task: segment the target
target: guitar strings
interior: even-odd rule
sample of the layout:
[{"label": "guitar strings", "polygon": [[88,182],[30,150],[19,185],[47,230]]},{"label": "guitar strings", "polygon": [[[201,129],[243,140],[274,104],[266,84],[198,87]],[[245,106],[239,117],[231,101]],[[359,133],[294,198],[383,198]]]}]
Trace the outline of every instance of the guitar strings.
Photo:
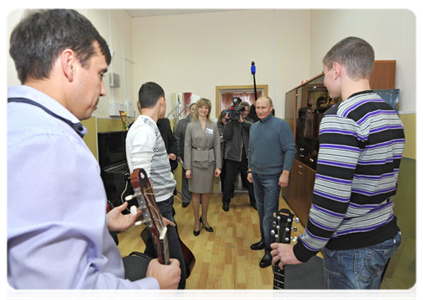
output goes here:
[{"label": "guitar strings", "polygon": [[[154,195],[154,190],[152,194],[150,190],[153,190],[153,188],[147,187],[149,188],[144,188],[143,195],[144,193],[144,196],[149,203],[149,207],[153,209],[151,210],[155,213],[154,214],[152,217],[154,221],[155,219],[155,223],[159,225],[161,230],[164,227],[162,222],[161,215],[156,208],[157,207],[153,204],[157,204],[156,203],[155,199],[153,199]],[[147,197],[147,195],[150,196],[150,197]]]}]

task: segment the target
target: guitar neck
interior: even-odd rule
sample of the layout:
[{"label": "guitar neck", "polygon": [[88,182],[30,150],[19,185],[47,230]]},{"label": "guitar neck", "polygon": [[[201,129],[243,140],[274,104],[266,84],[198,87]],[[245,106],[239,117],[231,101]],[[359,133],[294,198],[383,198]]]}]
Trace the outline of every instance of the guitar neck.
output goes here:
[{"label": "guitar neck", "polygon": [[[277,243],[289,244],[291,239],[291,227],[294,215],[287,209],[282,209],[274,214],[274,225],[275,229],[271,232],[274,236]],[[273,289],[285,289],[285,274],[284,269],[279,269],[278,264],[277,262],[273,268],[274,278],[274,282]]]},{"label": "guitar neck", "polygon": [[163,232],[159,239],[156,241],[158,254],[159,262],[162,264],[169,265],[170,263],[169,247],[168,242],[167,229],[166,226],[163,230]]},{"label": "guitar neck", "polygon": [[285,273],[283,268],[282,270],[277,266],[275,265],[273,269],[274,275],[274,280],[273,289],[284,289],[285,287]]}]

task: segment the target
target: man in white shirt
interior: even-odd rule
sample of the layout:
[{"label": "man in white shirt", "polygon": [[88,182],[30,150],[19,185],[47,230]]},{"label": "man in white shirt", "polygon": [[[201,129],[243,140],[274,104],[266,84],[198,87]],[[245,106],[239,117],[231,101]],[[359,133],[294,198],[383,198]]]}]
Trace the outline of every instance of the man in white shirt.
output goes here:
[{"label": "man in white shirt", "polygon": [[131,226],[138,216],[121,215],[127,204],[116,208],[106,215],[107,200],[98,163],[82,139],[87,131],[79,121],[90,117],[97,105],[100,97],[105,95],[103,77],[111,60],[110,51],[106,42],[99,34],[89,20],[74,10],[47,10],[33,13],[23,19],[12,32],[10,44],[10,53],[15,62],[21,86],[10,88],[8,93],[7,144],[8,171],[7,224],[8,282],[14,289],[143,289],[176,288],[180,276],[179,261],[173,260],[169,266],[160,265],[156,259],[150,262],[147,272],[147,278],[131,282],[125,278],[125,269],[118,249],[108,230],[122,231]]},{"label": "man in white shirt", "polygon": [[[168,156],[165,145],[157,125],[157,120],[164,117],[166,110],[166,102],[164,90],[156,83],[152,82],[147,82],[141,86],[139,93],[140,115],[130,128],[127,135],[126,142],[126,155],[129,168],[131,173],[138,168],[143,168],[146,172],[152,183],[158,208],[162,216],[170,221],[174,222],[172,211],[174,201],[173,194],[176,184],[169,162]],[[176,258],[179,260],[181,269],[181,278],[178,288],[182,289],[185,288],[186,272],[184,260],[176,227],[173,223],[172,226],[168,226],[168,233],[169,253],[171,258]],[[148,247],[152,245],[145,245]]]}]

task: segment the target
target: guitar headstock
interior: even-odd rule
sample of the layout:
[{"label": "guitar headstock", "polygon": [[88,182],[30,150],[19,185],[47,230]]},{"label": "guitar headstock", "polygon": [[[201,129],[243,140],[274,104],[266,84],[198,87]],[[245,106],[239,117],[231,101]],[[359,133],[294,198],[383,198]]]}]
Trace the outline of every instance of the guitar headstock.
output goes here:
[{"label": "guitar headstock", "polygon": [[[141,168],[133,171],[131,175],[131,184],[135,194],[125,197],[126,202],[134,203],[130,208],[131,215],[137,215],[139,210],[142,212],[135,224],[136,225],[146,224],[147,228],[151,233],[157,245],[163,244],[163,241],[167,242],[166,236],[167,232],[167,227],[163,225],[162,217],[156,203],[153,188],[145,170]],[[164,247],[158,247],[159,252],[159,259],[161,263],[167,263],[168,259],[167,254],[161,253]],[[163,261],[160,258],[164,256]]]},{"label": "guitar headstock", "polygon": [[298,237],[291,237],[291,230],[295,232],[297,231],[297,228],[295,227],[292,228],[293,222],[298,223],[299,221],[289,209],[282,209],[275,213],[274,211],[272,224],[273,228],[271,231],[271,235],[275,238],[275,242],[281,243],[285,243],[289,244],[291,241],[296,242]]}]

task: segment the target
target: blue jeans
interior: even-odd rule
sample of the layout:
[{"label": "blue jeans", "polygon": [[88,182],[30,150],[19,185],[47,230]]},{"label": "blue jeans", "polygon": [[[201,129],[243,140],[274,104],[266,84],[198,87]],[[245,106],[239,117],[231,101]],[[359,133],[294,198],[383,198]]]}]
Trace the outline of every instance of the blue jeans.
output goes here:
[{"label": "blue jeans", "polygon": [[362,248],[347,250],[330,250],[326,248],[323,249],[324,259],[323,258],[326,286],[329,289],[379,289],[383,278],[382,277],[389,260],[396,251],[401,242],[401,234],[399,231],[396,236],[381,243],[371,246]]},{"label": "blue jeans", "polygon": [[278,185],[280,174],[274,174],[270,175],[258,174],[253,172],[252,175],[253,176],[254,192],[258,214],[259,214],[259,218],[260,230],[262,238],[265,242],[266,246],[266,251],[270,251],[270,244],[274,242],[274,239],[271,235],[273,215],[274,212],[278,211],[279,202],[279,198],[281,187]]}]

